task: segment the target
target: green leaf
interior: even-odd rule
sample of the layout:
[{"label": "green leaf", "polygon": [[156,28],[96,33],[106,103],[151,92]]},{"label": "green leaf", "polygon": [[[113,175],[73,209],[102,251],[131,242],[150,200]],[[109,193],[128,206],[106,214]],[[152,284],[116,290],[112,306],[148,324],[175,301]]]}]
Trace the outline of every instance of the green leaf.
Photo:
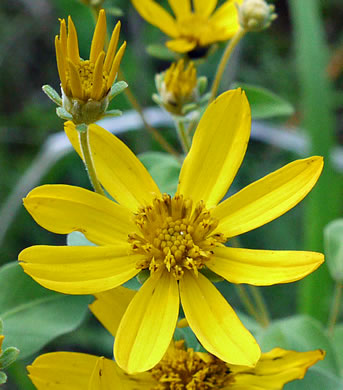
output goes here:
[{"label": "green leaf", "polygon": [[67,235],[67,245],[70,246],[96,246],[95,244],[90,241],[85,237],[83,233],[76,231],[73,232]]},{"label": "green leaf", "polygon": [[176,340],[184,340],[187,348],[191,348],[195,351],[200,351],[205,352],[205,351],[197,339],[190,327],[187,327],[183,328],[177,328],[175,329],[174,338]]},{"label": "green leaf", "polygon": [[180,170],[180,164],[178,160],[174,157],[168,154],[159,152],[147,152],[138,156],[141,161],[145,166],[157,184],[160,189],[162,193],[167,193],[172,195],[176,192]]},{"label": "green leaf", "polygon": [[109,94],[109,99],[111,100],[118,95],[124,91],[128,86],[128,84],[124,81],[118,81],[120,82],[116,82],[112,85],[111,90]]},{"label": "green leaf", "polygon": [[62,100],[56,90],[49,85],[43,85],[42,88],[43,92],[56,104],[59,106],[62,106]]},{"label": "green leaf", "polygon": [[20,352],[17,348],[13,347],[7,347],[0,357],[0,368],[3,369],[7,367],[13,363],[17,358]]},{"label": "green leaf", "polygon": [[7,375],[5,373],[0,371],[0,385],[6,383],[7,379]]},{"label": "green leaf", "polygon": [[156,58],[169,61],[175,61],[177,56],[164,45],[160,44],[151,44],[147,46],[146,50],[148,54]]},{"label": "green leaf", "polygon": [[28,276],[24,272],[18,263],[11,263],[4,266],[0,269],[0,315],[4,323],[5,336],[4,345],[9,346],[16,346],[20,351],[20,358],[23,359],[36,352],[49,342],[58,336],[76,329],[84,319],[88,309],[88,305],[91,300],[91,296],[76,296],[59,294],[46,289],[39,285]]},{"label": "green leaf", "polygon": [[334,350],[335,349],[338,362],[340,371],[340,374],[343,378],[343,324],[339,324],[338,326],[337,324],[334,330],[333,341]]},{"label": "green leaf", "polygon": [[343,388],[343,381],[339,378],[331,373],[317,367],[318,363],[314,367],[309,369],[305,376],[303,380],[297,380],[293,381],[286,385],[285,384],[284,390],[323,390],[339,390]]},{"label": "green leaf", "polygon": [[295,350],[300,352],[318,349],[320,348],[326,351],[326,356],[324,360],[317,363],[316,365],[324,370],[331,372],[334,375],[338,375],[339,371],[338,363],[335,351],[321,323],[317,320],[311,317],[300,315],[272,322],[268,328],[259,331],[256,335],[258,341],[261,347],[264,352],[268,351],[275,347],[280,347],[286,349]]},{"label": "green leaf", "polygon": [[273,117],[284,116],[289,116],[294,113],[294,109],[292,105],[288,102],[282,98],[270,91],[264,88],[247,84],[241,83],[235,83],[235,88],[239,87],[243,89],[246,94],[251,107],[252,119],[265,119]]},{"label": "green leaf", "polygon": [[335,281],[343,283],[343,219],[341,218],[332,221],[324,227],[324,246],[326,258],[326,263],[329,269],[331,276]]}]

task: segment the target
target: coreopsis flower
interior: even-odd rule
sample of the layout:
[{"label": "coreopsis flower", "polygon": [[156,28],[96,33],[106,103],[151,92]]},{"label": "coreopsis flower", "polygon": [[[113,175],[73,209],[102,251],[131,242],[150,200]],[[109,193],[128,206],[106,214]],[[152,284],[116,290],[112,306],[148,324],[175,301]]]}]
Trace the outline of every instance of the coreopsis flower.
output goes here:
[{"label": "coreopsis flower", "polygon": [[185,108],[192,103],[196,103],[200,95],[197,86],[198,82],[197,75],[197,71],[193,62],[191,60],[186,67],[183,58],[176,63],[174,63],[164,72],[157,75],[155,79],[158,92],[158,95],[152,95],[155,101],[173,115],[183,115]]},{"label": "coreopsis flower", "polygon": [[213,43],[229,40],[239,29],[238,15],[235,3],[240,4],[243,0],[227,0],[217,9],[217,0],[167,0],[175,16],[175,18],[169,13],[154,0],[131,0],[136,9],[144,19],[173,39],[166,42],[166,46],[172,51],[180,53],[201,52],[207,49]]},{"label": "coreopsis flower", "polygon": [[125,41],[117,52],[120,29],[120,23],[119,21],[113,31],[107,52],[105,54],[104,47],[106,36],[106,15],[103,9],[99,13],[98,19],[94,33],[91,47],[89,60],[84,60],[80,58],[77,34],[74,24],[70,16],[68,19],[68,34],[65,19],[60,19],[60,35],[55,37],[55,45],[58,70],[61,83],[62,99],[62,107],[76,124],[83,123],[87,124],[92,123],[101,118],[104,114],[109,104],[111,88],[116,78],[126,45]]},{"label": "coreopsis flower", "polygon": [[289,351],[277,348],[263,354],[254,368],[230,365],[208,353],[196,352],[190,348],[186,349],[182,340],[171,345],[161,362],[149,371],[135,375],[128,375],[113,361],[105,358],[81,353],[65,352],[50,353],[39,356],[28,369],[30,378],[38,390],[63,390],[67,389],[80,390],[90,389],[97,390],[123,389],[130,390],[144,389],[149,390],[168,390],[173,389],[184,390],[188,389],[197,390],[268,390],[281,390],[286,383],[304,377],[308,368],[324,358],[325,354],[322,350],[317,350],[306,352]]},{"label": "coreopsis flower", "polygon": [[[126,145],[113,135],[96,125],[90,125],[88,131],[94,164],[99,180],[114,200],[81,188],[65,185],[45,185],[33,189],[24,200],[25,207],[40,225],[53,232],[63,234],[80,231],[97,246],[33,246],[21,252],[19,259],[24,270],[39,283],[47,288],[69,294],[93,294],[119,286],[143,271],[149,276],[129,305],[120,323],[114,346],[114,355],[119,366],[130,373],[147,371],[159,362],[165,353],[172,338],[178,317],[180,300],[189,325],[205,349],[227,363],[254,366],[260,358],[260,349],[254,338],[243,325],[229,304],[202,271],[207,268],[231,282],[264,285],[292,282],[302,278],[319,267],[324,259],[322,253],[293,251],[255,250],[223,246],[229,239],[263,225],[282,215],[303,199],[316,183],[323,166],[323,159],[317,156],[295,161],[255,182],[220,203],[232,182],[244,157],[250,134],[251,116],[249,104],[244,93],[239,89],[224,93],[209,106],[202,117],[194,136],[191,149],[182,166],[176,196],[162,194],[148,172]],[[65,129],[75,149],[82,156],[75,127],[72,122],[68,122]]]}]

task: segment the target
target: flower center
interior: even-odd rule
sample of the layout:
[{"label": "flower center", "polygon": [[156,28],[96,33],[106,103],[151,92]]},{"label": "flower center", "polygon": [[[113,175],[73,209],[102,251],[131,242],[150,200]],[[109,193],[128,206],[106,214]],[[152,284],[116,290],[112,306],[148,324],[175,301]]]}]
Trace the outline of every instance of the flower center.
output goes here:
[{"label": "flower center", "polygon": [[233,380],[228,367],[224,362],[213,356],[205,353],[199,353],[195,352],[191,349],[185,350],[183,341],[178,341],[169,349],[167,353],[158,365],[154,367],[151,371],[152,376],[159,382],[152,390],[208,390],[221,389],[229,384]]},{"label": "flower center", "polygon": [[[78,65],[77,69],[81,83],[82,90],[83,96],[83,100],[86,101],[90,98],[94,82],[94,71],[95,65],[88,60],[84,60],[86,61],[81,60]],[[107,81],[109,76],[105,69],[102,73],[102,79],[101,96],[106,95],[107,91]],[[67,90],[71,92],[71,84],[70,77],[67,70]]]},{"label": "flower center", "polygon": [[129,240],[135,252],[145,254],[145,259],[136,266],[141,269],[149,269],[152,273],[164,266],[178,281],[183,275],[185,269],[191,270],[196,274],[201,269],[212,254],[212,249],[226,241],[222,234],[212,234],[219,222],[212,217],[201,201],[194,209],[190,199],[184,199],[182,195],[175,195],[172,199],[168,194],[163,194],[162,198],[155,198],[152,205],[142,208],[135,217],[135,221],[142,234],[129,234]]}]

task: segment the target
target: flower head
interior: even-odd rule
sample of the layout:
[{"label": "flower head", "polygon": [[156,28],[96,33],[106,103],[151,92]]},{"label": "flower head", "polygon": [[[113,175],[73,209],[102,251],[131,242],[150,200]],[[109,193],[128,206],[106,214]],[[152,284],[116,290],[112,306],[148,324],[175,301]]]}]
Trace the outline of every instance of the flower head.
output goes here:
[{"label": "flower head", "polygon": [[107,53],[105,53],[104,48],[106,33],[106,15],[103,9],[99,12],[98,19],[92,41],[89,60],[85,60],[81,59],[79,53],[77,33],[73,22],[70,15],[68,19],[68,34],[65,19],[60,20],[60,35],[55,37],[55,43],[57,63],[61,83],[63,107],[68,113],[72,115],[74,123],[92,123],[99,119],[107,109],[109,101],[108,96],[112,86],[116,78],[126,45],[125,41],[117,52],[120,29],[120,22],[118,22],[112,34]]},{"label": "flower head", "polygon": [[136,375],[128,375],[120,369],[116,363],[111,360],[82,353],[62,352],[50,353],[39,356],[28,369],[30,378],[38,390],[44,390],[54,384],[53,389],[60,389],[71,388],[75,390],[82,390],[86,389],[99,390],[116,388],[130,390],[142,389],[153,390],[214,390],[244,389],[249,390],[264,390],[268,389],[281,390],[286,383],[294,380],[303,378],[308,368],[324,358],[325,353],[320,350],[305,352],[288,351],[276,348],[262,355],[255,368],[229,365],[210,354],[197,352],[185,348],[183,340],[171,345],[161,362],[148,372]]},{"label": "flower head", "polygon": [[275,7],[274,5],[268,5],[265,0],[244,0],[241,6],[238,6],[238,11],[240,24],[243,29],[247,31],[259,31],[269,27],[272,21],[277,18],[277,14],[274,13]]},{"label": "flower head", "polygon": [[155,100],[169,112],[176,115],[182,115],[185,104],[195,103],[199,95],[197,84],[197,72],[193,62],[189,62],[187,67],[182,58],[177,63],[173,63],[166,71],[156,76],[156,85],[159,94],[153,96]]},{"label": "flower head", "polygon": [[216,11],[217,0],[180,0],[167,0],[175,16],[175,18],[153,0],[131,0],[133,4],[142,17],[150,23],[158,28],[173,39],[166,43],[167,47],[174,52],[183,53],[195,53],[204,51],[210,45],[214,43],[227,40],[231,38],[239,28],[237,9],[236,10],[235,3],[241,4],[242,0],[226,0]]},{"label": "flower head", "polygon": [[[164,355],[172,337],[178,317],[180,299],[188,323],[205,349],[227,363],[254,366],[260,357],[260,349],[252,335],[246,330],[232,308],[211,282],[201,272],[207,267],[230,282],[266,285],[296,281],[318,268],[324,259],[322,254],[313,252],[255,250],[227,247],[222,244],[231,238],[261,226],[283,214],[302,200],[315,184],[323,168],[323,158],[315,157],[295,161],[257,181],[220,203],[232,182],[243,159],[250,134],[250,108],[244,93],[240,89],[224,93],[209,106],[202,117],[194,136],[191,149],[182,166],[177,192],[174,197],[161,193],[152,178],[137,158],[120,140],[97,125],[90,125],[88,131],[94,164],[99,180],[115,201],[81,188],[63,185],[45,185],[32,190],[24,200],[24,205],[38,223],[52,232],[64,234],[77,230],[98,246],[72,247],[32,246],[21,252],[19,259],[24,270],[43,286],[61,292],[73,294],[92,294],[111,289],[124,283],[143,270],[151,274],[129,305],[120,323],[114,346],[115,358],[120,367],[131,373],[145,371],[156,365]],[[66,131],[75,149],[82,156],[74,124],[68,121]]]}]

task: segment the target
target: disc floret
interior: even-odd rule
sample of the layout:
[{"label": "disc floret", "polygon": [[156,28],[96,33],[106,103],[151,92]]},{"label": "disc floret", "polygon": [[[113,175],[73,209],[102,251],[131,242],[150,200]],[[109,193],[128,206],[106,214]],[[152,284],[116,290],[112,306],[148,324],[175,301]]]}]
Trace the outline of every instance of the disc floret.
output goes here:
[{"label": "disc floret", "polygon": [[191,270],[197,275],[199,269],[203,268],[207,260],[211,257],[213,248],[225,242],[225,238],[220,233],[212,234],[218,224],[217,220],[213,218],[201,201],[194,208],[191,199],[185,199],[181,194],[176,194],[173,198],[169,195],[163,194],[162,198],[154,198],[152,205],[141,208],[135,216],[135,222],[141,233],[130,234],[128,238],[134,252],[145,254],[146,258],[136,266],[141,269],[148,269],[154,272],[164,267],[169,272],[178,280],[182,278],[185,270]]}]

